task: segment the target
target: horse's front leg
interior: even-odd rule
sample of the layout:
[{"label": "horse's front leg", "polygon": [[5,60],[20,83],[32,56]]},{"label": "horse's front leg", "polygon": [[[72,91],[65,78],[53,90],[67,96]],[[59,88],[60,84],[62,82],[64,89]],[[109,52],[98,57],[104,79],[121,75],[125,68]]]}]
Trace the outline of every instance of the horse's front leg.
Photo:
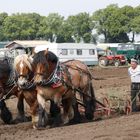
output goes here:
[{"label": "horse's front leg", "polygon": [[11,112],[6,105],[6,104],[3,98],[4,98],[5,92],[4,87],[3,89],[3,85],[0,81],[0,110],[1,114],[0,112],[0,117],[6,124],[10,124],[12,120],[12,113]]},{"label": "horse's front leg", "polygon": [[47,125],[48,119],[48,115],[45,109],[45,99],[39,94],[37,94],[37,98],[39,106],[38,111],[38,118],[39,116],[38,121],[38,127],[37,125],[38,128],[43,127],[45,127]]},{"label": "horse's front leg", "polygon": [[36,129],[36,125],[38,121],[38,116],[39,118],[37,111],[38,107],[39,109],[37,98],[36,100],[32,106],[30,108],[31,113],[32,117],[32,120],[33,128]]},{"label": "horse's front leg", "polygon": [[12,120],[12,114],[9,109],[8,109],[4,100],[1,100],[0,103],[0,111],[1,109],[0,117],[6,124],[10,124]]},{"label": "horse's front leg", "polygon": [[15,120],[12,121],[15,123],[24,122],[31,121],[31,118],[30,117],[26,117],[25,115],[24,108],[24,96],[22,92],[19,92],[17,96],[18,100],[17,106],[18,112],[18,114]]}]

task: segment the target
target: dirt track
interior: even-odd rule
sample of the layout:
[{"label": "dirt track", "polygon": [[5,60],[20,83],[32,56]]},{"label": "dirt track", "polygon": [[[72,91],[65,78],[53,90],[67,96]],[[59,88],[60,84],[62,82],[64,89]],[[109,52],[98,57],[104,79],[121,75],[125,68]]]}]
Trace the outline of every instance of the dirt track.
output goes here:
[{"label": "dirt track", "polygon": [[[136,140],[140,139],[140,132],[139,134],[140,128],[140,113],[136,113],[134,114],[117,116],[117,117],[112,118],[99,121],[95,121],[87,123],[84,123],[76,125],[67,126],[56,128],[40,130],[33,130],[32,127],[31,122],[27,123],[23,123],[16,125],[4,125],[1,121],[0,126],[0,140],[19,140],[17,139],[23,140],[21,139],[28,140],[32,140],[36,139],[43,140],[47,139],[48,140],[72,140],[70,139],[76,140],[80,139],[81,140]],[[105,79],[101,80],[94,80],[93,82],[96,94],[97,97],[101,93],[107,94],[111,92],[115,94],[119,94],[128,93],[129,95],[130,87],[130,82],[129,78],[127,74],[127,69],[129,68],[116,68],[104,69],[100,68],[96,67],[98,68],[93,68],[93,74],[94,76],[99,78],[100,77]],[[12,99],[8,101],[8,105],[11,111],[15,113],[16,113],[16,107],[15,100],[17,99]]]}]

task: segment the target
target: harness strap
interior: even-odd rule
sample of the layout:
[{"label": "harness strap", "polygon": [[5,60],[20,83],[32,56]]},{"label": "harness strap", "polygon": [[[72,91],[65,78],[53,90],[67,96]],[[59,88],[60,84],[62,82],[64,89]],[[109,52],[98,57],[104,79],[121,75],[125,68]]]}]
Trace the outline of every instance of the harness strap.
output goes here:
[{"label": "harness strap", "polygon": [[8,93],[4,95],[0,100],[0,102],[4,100],[9,96],[7,95],[10,95],[12,90],[17,86],[15,85],[7,92]]}]

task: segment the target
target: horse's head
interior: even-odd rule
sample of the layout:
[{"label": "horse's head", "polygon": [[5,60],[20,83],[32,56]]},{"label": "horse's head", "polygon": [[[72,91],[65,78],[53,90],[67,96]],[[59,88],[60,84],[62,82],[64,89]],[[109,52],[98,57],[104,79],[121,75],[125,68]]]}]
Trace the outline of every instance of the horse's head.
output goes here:
[{"label": "horse's head", "polygon": [[55,54],[54,54],[47,49],[43,51],[41,51],[39,52],[34,55],[33,63],[34,69],[33,68],[35,76],[34,78],[34,82],[37,84],[40,84],[45,81],[48,80],[48,79],[54,70],[55,67],[58,60],[58,59]]},{"label": "horse's head", "polygon": [[19,86],[24,86],[28,81],[29,79],[30,81],[30,76],[32,72],[32,69],[31,60],[28,56],[27,54],[21,54],[23,55],[19,55],[15,58],[14,62],[14,66],[16,73],[17,78],[18,78],[17,82]]}]

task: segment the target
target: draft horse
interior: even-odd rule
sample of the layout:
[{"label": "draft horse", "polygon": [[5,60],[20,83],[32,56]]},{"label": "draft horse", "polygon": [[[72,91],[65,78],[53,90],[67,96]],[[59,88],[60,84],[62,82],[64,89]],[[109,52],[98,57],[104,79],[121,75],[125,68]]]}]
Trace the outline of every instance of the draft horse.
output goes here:
[{"label": "draft horse", "polygon": [[30,108],[31,117],[32,117],[33,128],[35,127],[37,118],[38,117],[37,112],[38,105],[37,98],[37,93],[35,84],[33,82],[33,78],[34,76],[32,66],[32,61],[28,55],[26,54],[21,54],[23,55],[19,55],[15,58],[14,63],[14,69],[16,74],[17,80],[17,82],[16,80],[19,89],[21,93],[21,94],[29,106]]},{"label": "draft horse", "polygon": [[92,76],[87,67],[87,66],[80,61],[76,60],[68,61],[64,63],[60,63],[57,56],[53,53],[47,50],[46,50],[38,52],[34,56],[33,63],[35,78],[34,76],[34,81],[36,85],[37,93],[37,98],[39,105],[39,116],[38,127],[44,126],[44,121],[41,120],[46,117],[47,120],[47,115],[45,111],[45,101],[48,100],[53,100],[57,105],[61,105],[62,103],[63,110],[63,114],[61,118],[64,124],[68,123],[70,120],[75,119],[75,121],[81,120],[80,119],[76,97],[76,93],[77,91],[80,95],[82,99],[83,103],[85,107],[85,115],[87,119],[92,120],[95,109],[95,98],[94,91],[93,89],[91,79],[92,81]]},{"label": "draft horse", "polygon": [[0,60],[0,109],[1,111],[0,116],[3,121],[8,124],[9,124],[12,119],[12,114],[8,108],[7,107],[5,101],[5,96],[4,98],[5,92],[5,87],[10,76],[11,69],[10,68],[10,67],[5,59],[4,60]]},{"label": "draft horse", "polygon": [[[24,108],[24,104],[23,100],[28,97],[28,94],[23,93],[23,92],[18,86],[16,83],[16,78],[15,73],[13,67],[13,61],[10,60],[12,59],[7,57],[0,61],[0,101],[1,117],[4,122],[8,124],[22,122],[29,121],[31,120],[30,117],[26,117],[25,115]],[[12,115],[12,114],[8,108],[7,107],[5,101],[5,99],[9,99],[12,95],[14,95],[16,96],[18,100],[17,104],[18,114],[15,120],[13,120]],[[30,102],[34,102],[34,99],[30,98]],[[28,105],[31,106],[31,103]]]},{"label": "draft horse", "polygon": [[[33,128],[37,127],[36,126],[36,123],[38,119],[38,107],[37,94],[36,85],[34,83],[34,76],[32,64],[32,57],[30,57],[26,54],[22,54],[22,55],[17,56],[14,61],[14,67],[17,77],[17,84],[20,90],[21,91],[23,96],[30,107],[32,118]],[[51,102],[50,109],[51,115],[55,117],[56,111],[57,113],[58,107],[52,102]]]}]

